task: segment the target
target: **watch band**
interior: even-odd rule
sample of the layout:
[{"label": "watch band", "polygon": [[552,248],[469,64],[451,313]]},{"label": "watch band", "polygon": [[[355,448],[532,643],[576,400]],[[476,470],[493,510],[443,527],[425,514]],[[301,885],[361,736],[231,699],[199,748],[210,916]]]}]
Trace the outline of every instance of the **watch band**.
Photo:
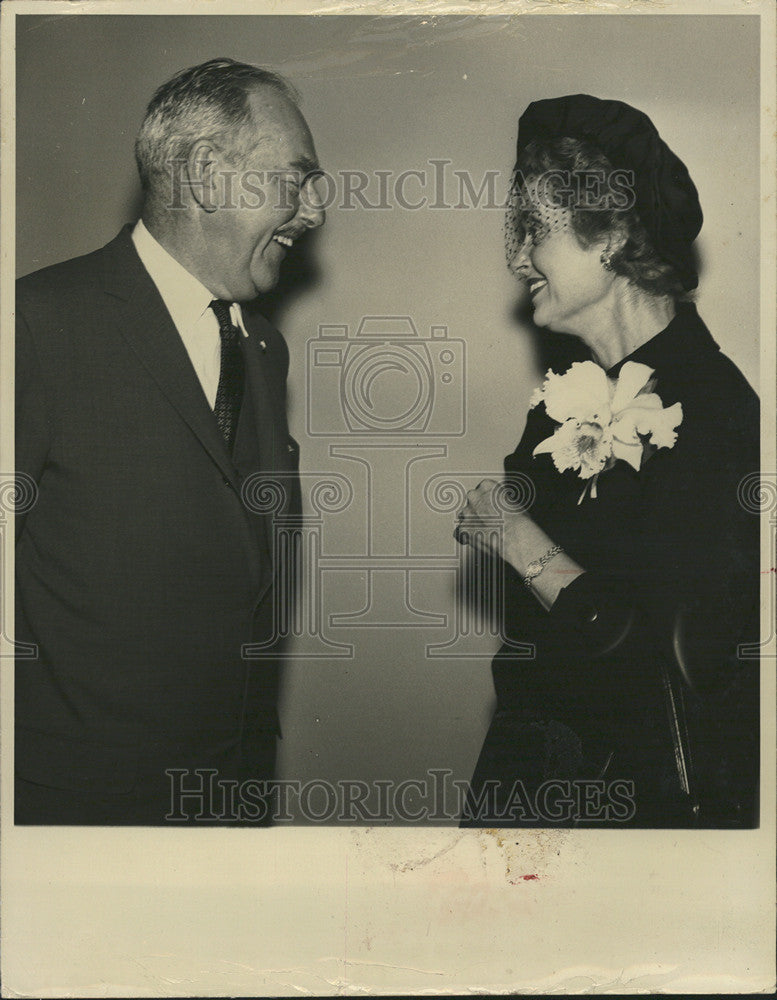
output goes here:
[{"label": "watch band", "polygon": [[564,550],[561,545],[554,545],[543,555],[538,559],[533,561],[528,564],[524,577],[524,582],[527,587],[531,588],[533,582],[542,572],[549,561]]}]

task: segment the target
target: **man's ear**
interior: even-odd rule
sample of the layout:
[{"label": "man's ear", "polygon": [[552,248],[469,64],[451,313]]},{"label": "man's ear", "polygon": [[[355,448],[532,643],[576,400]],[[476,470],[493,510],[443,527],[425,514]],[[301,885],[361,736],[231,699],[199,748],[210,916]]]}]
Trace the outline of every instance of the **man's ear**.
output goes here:
[{"label": "man's ear", "polygon": [[208,140],[200,140],[193,145],[188,157],[186,165],[188,187],[194,200],[200,208],[209,213],[215,212],[218,206],[218,187],[217,183],[218,171],[218,153],[214,146]]}]

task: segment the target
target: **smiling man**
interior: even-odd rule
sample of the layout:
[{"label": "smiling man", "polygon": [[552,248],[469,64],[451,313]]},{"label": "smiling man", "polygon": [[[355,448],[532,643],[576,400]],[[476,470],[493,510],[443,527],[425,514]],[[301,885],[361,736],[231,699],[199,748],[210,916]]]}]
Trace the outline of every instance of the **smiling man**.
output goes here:
[{"label": "smiling man", "polygon": [[[288,353],[284,340],[248,303],[275,287],[288,245],[325,220],[312,187],[318,160],[293,88],[275,74],[227,59],[217,59],[179,73],[153,95],[136,141],[136,155],[144,196],[143,217],[98,251],[22,278],[17,286],[16,468],[37,484],[36,502],[17,522],[17,639],[35,654],[17,659],[15,819],[22,824],[158,824],[198,818],[203,822],[233,819],[225,789],[249,779],[262,783],[272,778],[277,737],[278,657],[245,660],[241,649],[250,642],[275,652],[274,524],[299,510],[297,446],[288,433],[284,403]],[[240,490],[248,477],[274,480],[282,486],[280,509],[264,515],[246,508]]]}]

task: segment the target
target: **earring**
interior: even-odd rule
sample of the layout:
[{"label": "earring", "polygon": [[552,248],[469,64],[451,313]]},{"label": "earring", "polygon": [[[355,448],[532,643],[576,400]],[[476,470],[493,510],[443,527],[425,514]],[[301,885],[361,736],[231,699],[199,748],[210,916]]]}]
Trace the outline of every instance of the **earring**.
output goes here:
[{"label": "earring", "polygon": [[613,271],[612,260],[612,252],[609,248],[601,252],[600,261],[604,269],[608,271]]}]

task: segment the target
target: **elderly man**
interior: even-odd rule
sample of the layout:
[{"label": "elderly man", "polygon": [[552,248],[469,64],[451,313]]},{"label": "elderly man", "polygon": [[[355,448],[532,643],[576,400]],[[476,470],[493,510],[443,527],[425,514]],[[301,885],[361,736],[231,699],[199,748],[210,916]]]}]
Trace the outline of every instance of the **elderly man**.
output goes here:
[{"label": "elderly man", "polygon": [[[135,144],[144,198],[143,217],[100,250],[24,277],[17,285],[16,468],[37,484],[37,500],[17,524],[16,641],[35,647],[35,656],[17,658],[15,819],[22,824],[144,824],[267,818],[260,792],[274,771],[278,660],[242,656],[245,643],[273,647],[273,517],[249,510],[240,493],[246,477],[265,476],[285,485],[282,517],[298,511],[297,448],[288,431],[284,404],[288,354],[283,338],[261,316],[240,306],[275,287],[288,245],[324,220],[312,189],[317,163],[313,141],[289,84],[271,72],[220,58],[181,72],[155,92]],[[236,809],[234,790],[250,779],[254,790]]]}]

